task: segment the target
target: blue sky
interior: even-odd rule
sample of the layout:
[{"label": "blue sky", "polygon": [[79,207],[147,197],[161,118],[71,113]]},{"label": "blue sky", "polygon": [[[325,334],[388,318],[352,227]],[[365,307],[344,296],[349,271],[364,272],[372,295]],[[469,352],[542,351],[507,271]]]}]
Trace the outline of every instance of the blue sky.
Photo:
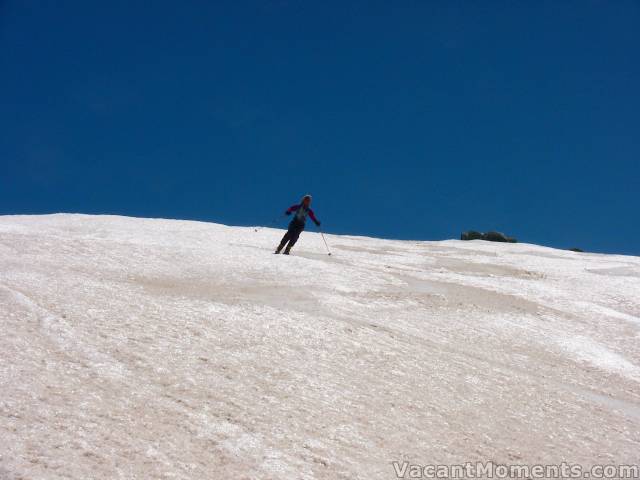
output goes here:
[{"label": "blue sky", "polygon": [[240,225],[266,224],[304,193],[314,194],[314,207],[326,231],[393,238],[434,240],[458,237],[462,229],[499,230],[531,243],[640,255],[639,188],[640,173],[640,3],[633,1],[334,1],[321,2],[267,1],[107,1],[0,1],[0,214],[61,212],[112,213],[139,216],[194,219]]}]

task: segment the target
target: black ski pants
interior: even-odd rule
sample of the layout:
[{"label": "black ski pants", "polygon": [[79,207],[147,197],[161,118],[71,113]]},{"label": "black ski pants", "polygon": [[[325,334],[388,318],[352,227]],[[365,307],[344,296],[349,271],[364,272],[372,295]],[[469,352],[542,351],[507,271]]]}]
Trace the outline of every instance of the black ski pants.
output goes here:
[{"label": "black ski pants", "polygon": [[278,248],[280,250],[285,247],[288,241],[287,250],[292,248],[294,246],[305,227],[305,223],[298,221],[294,219],[290,223],[287,231],[283,237]]}]

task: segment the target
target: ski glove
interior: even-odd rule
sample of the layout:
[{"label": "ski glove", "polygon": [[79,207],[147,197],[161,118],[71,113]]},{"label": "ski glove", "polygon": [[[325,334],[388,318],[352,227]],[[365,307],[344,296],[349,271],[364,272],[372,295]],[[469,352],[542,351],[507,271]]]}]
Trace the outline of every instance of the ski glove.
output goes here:
[{"label": "ski glove", "polygon": [[321,223],[322,222],[317,221],[315,222],[318,227],[320,227]]},{"label": "ski glove", "polygon": [[285,210],[285,215],[289,216],[290,214],[291,216],[291,212],[287,210],[286,212]]}]

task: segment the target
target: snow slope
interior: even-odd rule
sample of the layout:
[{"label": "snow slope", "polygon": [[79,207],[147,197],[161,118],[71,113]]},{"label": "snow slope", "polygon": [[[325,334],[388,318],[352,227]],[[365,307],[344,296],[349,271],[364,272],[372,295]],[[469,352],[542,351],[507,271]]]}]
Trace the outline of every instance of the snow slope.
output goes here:
[{"label": "snow slope", "polygon": [[525,244],[499,244],[476,241],[413,242],[327,235],[335,255],[328,257],[318,233],[305,232],[291,257],[271,255],[282,230],[242,228],[195,222],[78,215],[0,216],[0,478],[345,479],[395,479],[391,461],[446,464],[480,460],[511,464],[572,462],[581,464],[638,463],[640,452],[640,258],[567,252]]}]

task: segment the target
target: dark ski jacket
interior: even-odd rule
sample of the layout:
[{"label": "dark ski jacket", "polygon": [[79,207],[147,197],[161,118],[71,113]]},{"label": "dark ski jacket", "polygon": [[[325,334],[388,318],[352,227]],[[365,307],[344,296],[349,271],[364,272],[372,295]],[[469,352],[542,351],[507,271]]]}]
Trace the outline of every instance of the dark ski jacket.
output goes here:
[{"label": "dark ski jacket", "polygon": [[315,215],[312,209],[306,207],[302,204],[296,204],[288,208],[285,213],[286,215],[290,215],[295,212],[295,215],[293,221],[296,221],[297,223],[304,224],[306,221],[306,217],[309,216],[313,220],[315,224],[319,226],[320,224]]}]

